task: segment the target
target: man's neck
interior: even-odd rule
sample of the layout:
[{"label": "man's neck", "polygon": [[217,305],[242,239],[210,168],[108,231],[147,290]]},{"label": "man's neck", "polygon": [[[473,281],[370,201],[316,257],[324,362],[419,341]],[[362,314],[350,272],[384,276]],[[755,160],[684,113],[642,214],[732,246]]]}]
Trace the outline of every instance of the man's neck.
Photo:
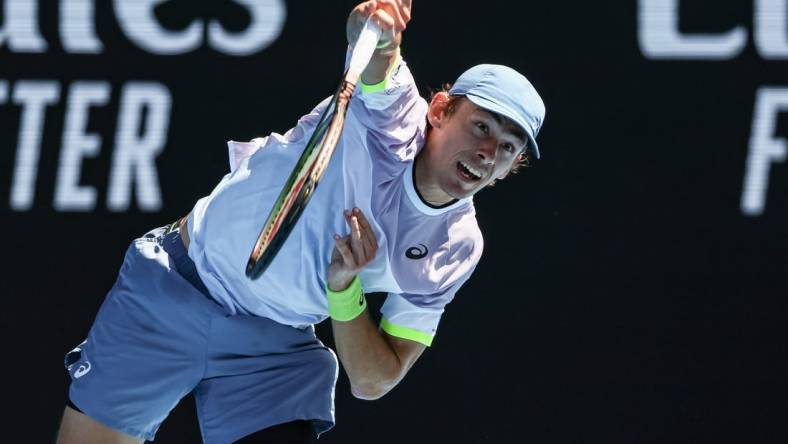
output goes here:
[{"label": "man's neck", "polygon": [[414,186],[418,194],[426,204],[435,207],[442,207],[456,200],[443,191],[435,179],[435,175],[431,173],[429,161],[430,160],[427,156],[427,147],[425,146],[417,155],[414,161],[414,171],[413,176]]}]

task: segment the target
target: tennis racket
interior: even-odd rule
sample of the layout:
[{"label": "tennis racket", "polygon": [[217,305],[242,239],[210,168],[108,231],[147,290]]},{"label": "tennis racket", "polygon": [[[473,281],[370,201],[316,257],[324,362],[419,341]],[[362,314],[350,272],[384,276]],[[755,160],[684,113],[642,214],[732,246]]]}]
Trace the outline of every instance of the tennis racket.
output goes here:
[{"label": "tennis racket", "polygon": [[324,111],[295,167],[275,203],[254,245],[246,267],[246,275],[251,279],[258,279],[270,264],[294,227],[314,192],[333,154],[343,129],[348,105],[360,76],[370,60],[381,36],[381,28],[370,18],[366,22],[352,50],[349,65],[336,92]]}]

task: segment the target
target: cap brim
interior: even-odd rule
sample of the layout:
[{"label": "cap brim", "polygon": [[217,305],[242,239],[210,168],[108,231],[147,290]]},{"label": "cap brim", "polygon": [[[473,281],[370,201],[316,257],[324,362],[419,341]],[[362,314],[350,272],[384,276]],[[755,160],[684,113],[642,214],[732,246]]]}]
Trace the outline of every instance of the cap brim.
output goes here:
[{"label": "cap brim", "polygon": [[473,103],[486,110],[503,116],[514,122],[517,126],[521,128],[528,138],[528,147],[530,151],[536,159],[540,159],[540,154],[537,143],[529,126],[519,118],[517,114],[506,108],[488,99],[471,94],[462,94],[466,97]]}]

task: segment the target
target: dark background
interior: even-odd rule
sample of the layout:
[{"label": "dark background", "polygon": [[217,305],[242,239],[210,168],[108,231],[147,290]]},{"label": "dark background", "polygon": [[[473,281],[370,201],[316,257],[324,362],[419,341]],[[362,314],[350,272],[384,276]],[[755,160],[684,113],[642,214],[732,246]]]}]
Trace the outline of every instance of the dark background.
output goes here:
[{"label": "dark background", "polygon": [[[477,62],[505,63],[527,74],[547,103],[547,119],[539,140],[544,159],[475,198],[487,250],[476,272],[448,308],[435,341],[401,385],[377,402],[352,399],[343,372],[337,388],[337,426],[320,440],[327,443],[356,442],[742,443],[788,443],[786,372],[788,237],[788,168],[773,163],[765,213],[756,218],[743,215],[739,205],[757,89],[763,86],[788,86],[788,62],[762,59],[752,43],[753,2],[681,1],[681,31],[722,33],[739,24],[750,31],[746,51],[730,61],[647,60],[638,48],[638,2],[416,1],[402,51],[424,96]],[[61,364],[63,355],[83,339],[132,238],[187,213],[197,199],[207,194],[228,169],[225,140],[243,140],[285,130],[336,86],[345,54],[344,21],[353,1],[287,1],[285,29],[271,47],[245,58],[220,54],[208,47],[180,56],[156,56],[136,47],[121,32],[110,2],[96,2],[96,30],[106,49],[99,55],[67,54],[59,42],[57,2],[40,2],[40,28],[50,46],[46,54],[19,54],[0,47],[0,80],[55,79],[62,85],[61,102],[48,109],[33,209],[14,213],[8,203],[21,107],[0,103],[0,223],[3,235],[0,334],[4,340],[2,442],[52,442],[66,398],[68,378]],[[120,87],[129,80],[155,80],[169,87],[173,100],[167,146],[156,161],[164,206],[160,212],[109,212],[105,203]],[[107,107],[91,109],[89,130],[103,136],[102,153],[84,162],[80,183],[97,187],[98,207],[92,212],[56,212],[52,204],[68,87],[74,80],[110,80],[114,93]],[[163,25],[179,31],[195,18],[218,18],[241,31],[250,18],[233,1],[172,1],[156,10]],[[192,399],[186,398],[160,429],[157,443],[200,442]],[[788,137],[788,115],[782,114],[775,137]],[[330,324],[319,326],[321,337],[331,343]]]}]

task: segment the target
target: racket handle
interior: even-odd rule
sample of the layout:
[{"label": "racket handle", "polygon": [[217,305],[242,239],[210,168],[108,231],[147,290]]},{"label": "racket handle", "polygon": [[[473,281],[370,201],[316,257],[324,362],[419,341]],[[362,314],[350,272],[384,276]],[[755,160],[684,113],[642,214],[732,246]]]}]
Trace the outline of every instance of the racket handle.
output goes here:
[{"label": "racket handle", "polygon": [[366,21],[352,50],[348,70],[348,78],[357,79],[364,70],[371,59],[376,48],[382,32],[380,28],[370,16]]}]

